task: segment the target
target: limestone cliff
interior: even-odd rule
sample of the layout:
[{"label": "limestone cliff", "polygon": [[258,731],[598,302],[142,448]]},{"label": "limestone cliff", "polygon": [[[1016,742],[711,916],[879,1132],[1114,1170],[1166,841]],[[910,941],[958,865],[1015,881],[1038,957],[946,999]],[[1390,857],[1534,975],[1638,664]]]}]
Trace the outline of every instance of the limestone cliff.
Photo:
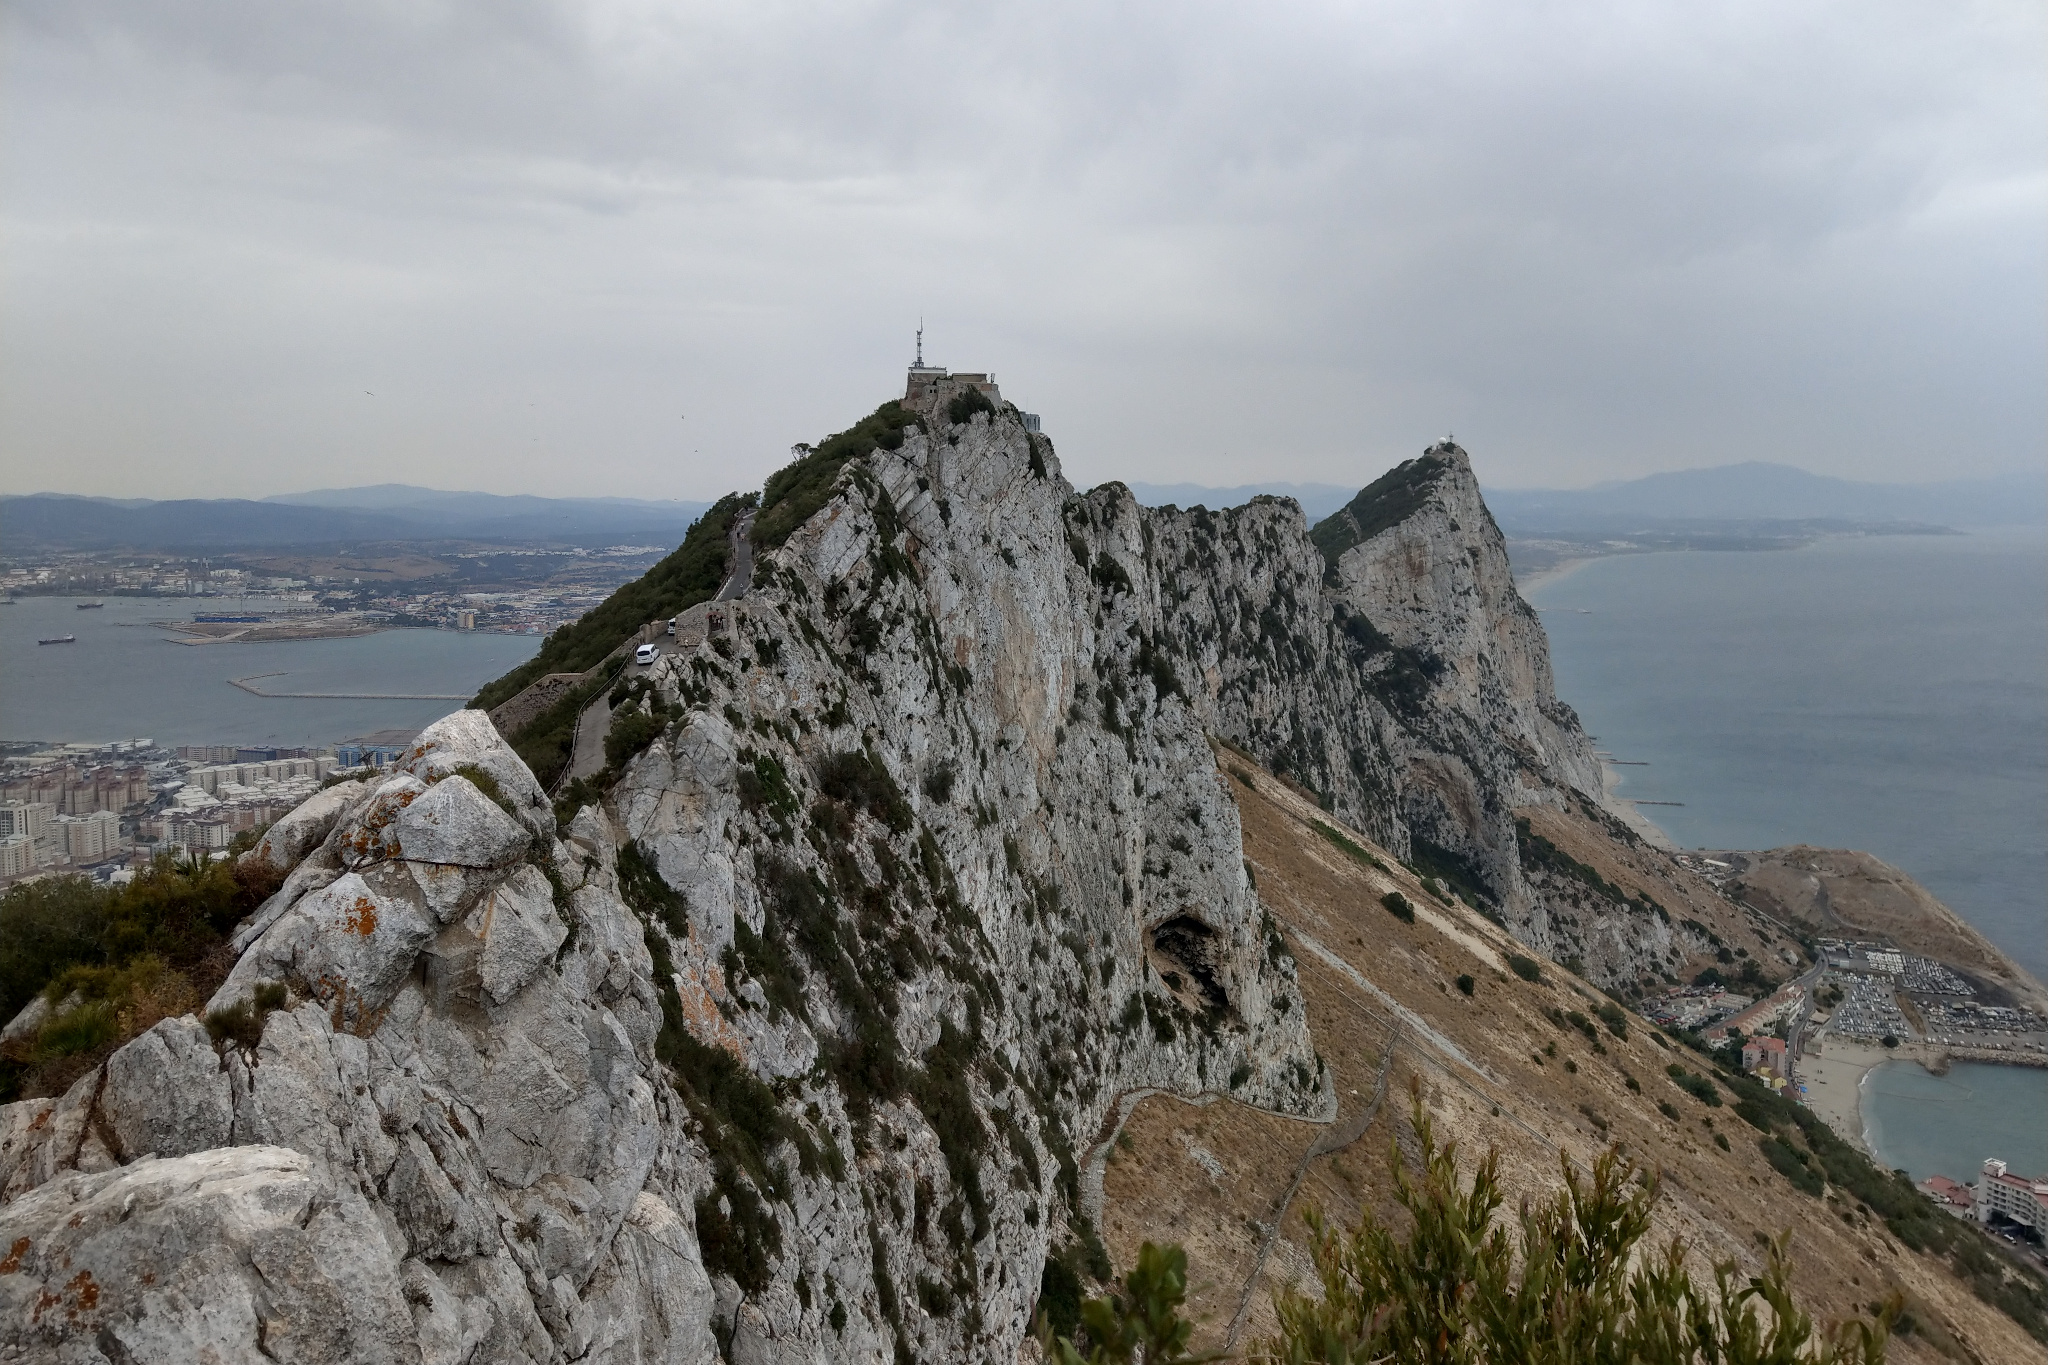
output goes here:
[{"label": "limestone cliff", "polygon": [[559,830],[535,782],[478,711],[433,726],[396,776],[322,794],[273,832],[259,854],[290,868],[285,886],[237,935],[238,964],[207,1016],[165,1020],[59,1099],[8,1106],[0,1130],[4,1240],[19,1247],[0,1286],[10,1345],[82,1359],[275,1354],[321,1360],[974,1359],[1007,1357],[1023,1339],[1048,1253],[1093,1238],[1078,1214],[1079,1162],[1117,1095],[1137,1089],[1227,1093],[1275,1111],[1317,1118],[1333,1104],[1286,955],[1254,896],[1199,712],[1145,632],[1147,604],[1095,556],[1076,557],[1053,452],[1006,413],[920,431],[845,465],[828,501],[764,561],[722,635],[651,670],[614,712],[647,720],[609,795]]},{"label": "limestone cliff", "polygon": [[1587,811],[1598,777],[1573,716],[1552,695],[1540,627],[1518,596],[1462,451],[1441,446],[1372,487],[1313,539],[1294,503],[1145,512],[1116,484],[1078,496],[1016,410],[939,385],[807,453],[765,490],[752,586],[708,638],[617,685],[603,798],[558,813],[480,711],[432,726],[398,772],[323,793],[282,822],[256,852],[287,880],[236,936],[237,966],[203,1015],[164,1020],[59,1098],[0,1110],[0,1295],[8,1347],[63,1358],[498,1361],[1009,1359],[1024,1336],[1049,1255],[1088,1256],[1084,1160],[1122,1095],[1223,1095],[1283,1117],[1327,1119],[1337,1099],[1309,1036],[1295,963],[1258,898],[1209,736],[1239,743],[1426,874],[1546,949],[1557,935],[1525,870],[1516,810]]}]

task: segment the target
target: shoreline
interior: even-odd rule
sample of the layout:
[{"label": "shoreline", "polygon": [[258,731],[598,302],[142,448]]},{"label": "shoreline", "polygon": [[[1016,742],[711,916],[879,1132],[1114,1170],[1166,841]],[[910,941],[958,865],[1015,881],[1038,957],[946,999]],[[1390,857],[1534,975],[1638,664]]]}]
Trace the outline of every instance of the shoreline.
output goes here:
[{"label": "shoreline", "polygon": [[1608,759],[1600,759],[1602,778],[1602,804],[1648,844],[1667,852],[1681,851],[1681,846],[1664,829],[1643,813],[1632,799],[1615,794],[1623,777]]},{"label": "shoreline", "polygon": [[1876,1067],[1888,1061],[1909,1057],[1927,1066],[1923,1048],[1908,1043],[1895,1050],[1824,1035],[1816,1040],[1794,1065],[1795,1080],[1806,1085],[1805,1102],[1839,1137],[1875,1160],[1881,1160],[1868,1143],[1862,1108],[1864,1081]]},{"label": "shoreline", "polygon": [[[1606,758],[1599,758],[1602,780],[1601,805],[1647,843],[1666,852],[1680,851],[1682,847],[1668,832],[1640,810],[1633,800],[1616,794],[1623,776]],[[1608,555],[1584,555],[1564,559],[1533,572],[1525,580],[1517,577],[1516,584],[1517,591],[1534,610],[1536,605],[1528,600],[1532,595],[1569,577],[1591,563],[1614,556]]]},{"label": "shoreline", "polygon": [[1913,1062],[1930,1076],[1946,1076],[1953,1062],[2037,1069],[2043,1064],[1981,1055],[1956,1055],[1949,1049],[1920,1042],[1903,1042],[1894,1050],[1880,1045],[1822,1034],[1794,1065],[1795,1079],[1807,1086],[1805,1102],[1836,1134],[1881,1165],[1887,1164],[1868,1139],[1868,1123],[1863,1108],[1865,1083],[1875,1070],[1890,1062]]},{"label": "shoreline", "polygon": [[1516,590],[1526,601],[1530,595],[1570,576],[1586,565],[1600,558],[1606,558],[1611,556],[1588,555],[1563,559],[1530,573],[1526,579],[1516,576]]}]

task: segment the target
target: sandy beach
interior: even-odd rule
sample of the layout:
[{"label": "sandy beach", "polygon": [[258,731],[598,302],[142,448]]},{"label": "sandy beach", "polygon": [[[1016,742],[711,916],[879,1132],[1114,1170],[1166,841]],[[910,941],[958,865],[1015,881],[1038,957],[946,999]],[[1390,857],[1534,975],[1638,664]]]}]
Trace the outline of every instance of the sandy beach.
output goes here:
[{"label": "sandy beach", "polygon": [[1629,798],[1615,795],[1622,776],[1614,766],[1604,759],[1601,761],[1603,790],[1603,804],[1647,843],[1654,847],[1670,851],[1680,848],[1666,832],[1645,815]]},{"label": "sandy beach", "polygon": [[1564,559],[1523,576],[1517,574],[1516,581],[1517,590],[1526,601],[1532,594],[1570,575],[1600,555]]},{"label": "sandy beach", "polygon": [[1926,1061],[1931,1054],[1925,1048],[1909,1043],[1894,1049],[1825,1034],[1809,1045],[1795,1068],[1799,1080],[1807,1086],[1806,1102],[1840,1137],[1869,1153],[1861,1111],[1862,1083],[1869,1071],[1884,1062],[1903,1059]]}]

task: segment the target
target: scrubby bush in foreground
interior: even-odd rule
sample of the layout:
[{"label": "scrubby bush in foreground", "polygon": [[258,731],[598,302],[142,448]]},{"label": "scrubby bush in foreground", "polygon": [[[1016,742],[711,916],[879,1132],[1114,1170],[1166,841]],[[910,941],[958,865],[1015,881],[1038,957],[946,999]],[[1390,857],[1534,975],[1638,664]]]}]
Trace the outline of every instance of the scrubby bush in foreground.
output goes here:
[{"label": "scrubby bush in foreground", "polygon": [[[276,888],[280,879],[264,866],[243,867],[236,858],[199,862],[163,857],[124,887],[99,886],[82,877],[51,878],[17,886],[0,895],[0,1022],[10,1019],[39,993],[63,1009],[34,1036],[12,1045],[0,1061],[0,1101],[58,1092],[119,1044],[165,1017],[187,1011],[213,991],[233,963],[222,943],[227,932]],[[237,840],[236,851],[252,840],[247,834]]]},{"label": "scrubby bush in foreground", "polygon": [[1564,1186],[1550,1203],[1527,1205],[1512,1224],[1494,1224],[1501,1202],[1495,1153],[1483,1159],[1468,1186],[1457,1178],[1456,1143],[1438,1147],[1416,1090],[1410,1113],[1421,1148],[1421,1175],[1412,1177],[1395,1149],[1396,1197],[1414,1222],[1402,1237],[1369,1214],[1351,1233],[1332,1228],[1314,1210],[1307,1215],[1322,1297],[1284,1289],[1274,1302],[1281,1330],[1265,1347],[1268,1358],[1296,1365],[1390,1360],[1435,1363],[1631,1361],[1739,1365],[1826,1365],[1882,1362],[1896,1304],[1885,1306],[1875,1321],[1857,1320],[1818,1331],[1792,1298],[1782,1246],[1773,1247],[1762,1275],[1741,1277],[1733,1261],[1717,1263],[1711,1287],[1692,1281],[1681,1239],[1631,1259],[1649,1226],[1657,1185],[1612,1149],[1596,1161],[1589,1179],[1561,1159]]},{"label": "scrubby bush in foreground", "polygon": [[[1502,1202],[1494,1152],[1483,1158],[1469,1184],[1458,1179],[1455,1142],[1439,1148],[1416,1086],[1411,1089],[1411,1120],[1421,1149],[1418,1175],[1404,1164],[1398,1144],[1390,1155],[1398,1199],[1412,1223],[1402,1236],[1368,1213],[1354,1231],[1334,1229],[1313,1209],[1306,1215],[1321,1294],[1282,1289],[1274,1301],[1280,1332],[1245,1359],[1299,1365],[1495,1365],[1582,1365],[1586,1362],[1638,1362],[1642,1365],[1881,1365],[1900,1300],[1872,1306],[1876,1316],[1817,1328],[1792,1296],[1782,1240],[1771,1247],[1762,1274],[1743,1277],[1732,1260],[1716,1263],[1711,1286],[1693,1282],[1681,1238],[1638,1253],[1657,1197],[1656,1183],[1611,1148],[1585,1177],[1560,1152],[1563,1186],[1548,1204],[1525,1204],[1516,1219],[1495,1221]],[[1078,1342],[1046,1333],[1047,1356],[1059,1365],[1185,1364],[1222,1358],[1187,1354],[1193,1327],[1182,1315],[1188,1267],[1181,1247],[1147,1244],[1114,1293],[1081,1306]]]}]

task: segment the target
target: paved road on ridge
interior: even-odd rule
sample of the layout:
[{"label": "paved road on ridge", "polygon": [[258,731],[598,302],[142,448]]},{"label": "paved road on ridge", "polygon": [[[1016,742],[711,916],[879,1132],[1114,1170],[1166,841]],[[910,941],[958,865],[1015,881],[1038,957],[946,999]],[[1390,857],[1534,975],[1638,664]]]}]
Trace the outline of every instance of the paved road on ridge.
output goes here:
[{"label": "paved road on ridge", "polygon": [[[576,779],[594,776],[605,767],[604,740],[610,728],[611,707],[608,688],[594,699],[579,718],[570,763],[557,787]],[[730,572],[712,600],[721,602],[739,599],[750,589],[754,562],[753,550],[749,536],[755,513],[749,510],[737,517],[729,533]],[[667,651],[673,643],[663,639],[655,641]]]},{"label": "paved road on ridge", "polygon": [[749,509],[737,518],[729,534],[731,568],[726,582],[714,597],[714,601],[726,601],[741,597],[750,589],[753,566],[753,551],[749,535],[755,512]]}]

